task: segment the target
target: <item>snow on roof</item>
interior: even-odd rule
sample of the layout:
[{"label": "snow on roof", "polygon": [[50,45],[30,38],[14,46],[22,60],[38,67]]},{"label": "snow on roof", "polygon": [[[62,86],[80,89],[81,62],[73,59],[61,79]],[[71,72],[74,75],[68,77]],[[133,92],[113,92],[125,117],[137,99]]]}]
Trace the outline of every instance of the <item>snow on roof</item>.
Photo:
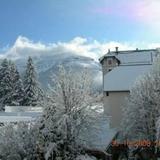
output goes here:
[{"label": "snow on roof", "polygon": [[30,122],[34,120],[35,120],[35,118],[22,116],[0,116],[0,123],[4,123],[8,122],[6,123],[15,122]]},{"label": "snow on roof", "polygon": [[5,106],[5,112],[42,112],[43,108],[42,110],[42,107],[33,106],[35,107],[29,106]]},{"label": "snow on roof", "polygon": [[152,65],[148,64],[146,65],[124,65],[115,67],[113,70],[108,73],[104,75],[104,91],[129,91],[138,77],[149,71]]},{"label": "snow on roof", "polygon": [[119,59],[121,63],[122,64],[137,63],[139,64],[144,63],[150,63],[152,62],[151,57],[151,52],[142,52],[138,53],[140,52],[135,52],[135,53],[121,54],[123,53],[116,55],[117,59]]},{"label": "snow on roof", "polygon": [[5,106],[5,113],[4,111],[0,112],[0,123],[11,122],[28,122],[33,121],[38,118],[38,117],[42,115],[42,108],[40,107],[23,106]]},{"label": "snow on roof", "polygon": [[42,112],[5,112],[1,111],[0,114],[0,116],[22,116],[33,117],[33,118],[38,116],[42,114]]},{"label": "snow on roof", "polygon": [[0,112],[0,121],[1,123],[6,122],[21,122],[19,121],[23,122],[27,122],[32,121],[36,119],[43,114],[41,113],[43,112]]},{"label": "snow on roof", "polygon": [[106,54],[102,57],[100,59],[100,63],[104,58],[114,56],[119,60],[121,64],[143,64],[152,63],[152,61],[156,58],[158,51],[159,50],[153,49],[150,49],[146,50],[135,50],[125,51],[111,52]]}]

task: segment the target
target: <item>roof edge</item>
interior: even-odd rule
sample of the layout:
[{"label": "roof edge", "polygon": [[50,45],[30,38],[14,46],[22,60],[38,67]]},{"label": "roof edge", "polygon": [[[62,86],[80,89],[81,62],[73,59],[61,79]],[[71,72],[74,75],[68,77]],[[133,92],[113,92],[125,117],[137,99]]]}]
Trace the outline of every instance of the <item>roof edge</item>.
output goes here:
[{"label": "roof edge", "polygon": [[[136,52],[140,52],[149,51],[158,51],[158,47],[157,49],[143,49],[139,50],[141,49],[129,50],[122,50],[118,51],[118,54],[128,54]],[[111,51],[107,53],[103,56],[99,58],[99,62],[101,63],[102,62],[104,58],[111,56],[115,56],[111,54],[117,54],[117,52],[115,51]]]},{"label": "roof edge", "polygon": [[104,90],[103,92],[130,92],[130,90],[106,90],[108,91]]}]

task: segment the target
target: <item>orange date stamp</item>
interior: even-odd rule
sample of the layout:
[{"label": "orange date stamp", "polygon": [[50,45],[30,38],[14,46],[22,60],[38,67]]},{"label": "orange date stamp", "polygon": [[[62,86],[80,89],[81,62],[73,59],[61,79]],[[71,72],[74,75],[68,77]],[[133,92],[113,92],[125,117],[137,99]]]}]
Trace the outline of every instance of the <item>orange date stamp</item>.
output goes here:
[{"label": "orange date stamp", "polygon": [[129,140],[124,141],[121,143],[115,140],[113,140],[111,144],[113,145],[111,146],[119,147],[117,146],[124,145],[134,147],[140,146],[143,147],[158,146],[160,146],[160,141],[154,141],[146,140],[142,140],[128,141]]}]

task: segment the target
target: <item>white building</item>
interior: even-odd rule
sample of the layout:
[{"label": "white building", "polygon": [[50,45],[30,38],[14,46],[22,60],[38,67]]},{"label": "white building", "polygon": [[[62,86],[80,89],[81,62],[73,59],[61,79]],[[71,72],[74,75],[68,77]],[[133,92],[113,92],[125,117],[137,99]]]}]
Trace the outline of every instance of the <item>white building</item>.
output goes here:
[{"label": "white building", "polygon": [[23,106],[7,106],[6,105],[5,110],[6,111],[0,112],[0,123],[5,124],[3,123],[8,123],[25,122],[31,122],[35,120],[42,115],[42,109],[41,107],[37,107]]},{"label": "white building", "polygon": [[108,51],[108,53],[99,59],[102,66],[103,74],[103,88],[104,96],[103,100],[104,104],[104,111],[109,117],[110,115],[110,126],[113,128],[118,128],[120,124],[122,117],[122,108],[120,108],[124,105],[125,101],[125,98],[129,95],[131,87],[132,87],[138,77],[149,71],[153,63],[153,62],[157,57],[159,53],[158,49],[141,50],[135,49],[137,50],[123,51],[118,51],[118,49],[116,46],[116,51],[112,52]]}]

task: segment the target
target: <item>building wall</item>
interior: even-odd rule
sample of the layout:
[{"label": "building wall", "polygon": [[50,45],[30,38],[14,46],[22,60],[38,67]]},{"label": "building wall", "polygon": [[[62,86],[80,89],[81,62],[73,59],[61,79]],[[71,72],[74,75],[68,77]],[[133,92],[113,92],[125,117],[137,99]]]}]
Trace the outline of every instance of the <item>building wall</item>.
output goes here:
[{"label": "building wall", "polygon": [[[103,75],[104,75],[114,68],[116,65],[117,67],[117,60],[116,59],[112,57],[107,57],[109,58],[104,58],[104,60],[102,62],[102,67]],[[111,62],[111,63],[110,64],[110,62]]]},{"label": "building wall", "polygon": [[110,127],[113,128],[118,128],[120,125],[120,123],[122,119],[122,107],[125,103],[125,100],[128,95],[129,95],[129,91],[125,91],[121,92],[108,92],[108,96],[106,91],[105,93],[104,91],[104,98],[103,103],[104,101],[104,113],[109,116],[110,116]]},{"label": "building wall", "polygon": [[[101,61],[103,76],[103,89],[104,87],[104,75],[109,72],[115,67],[118,65],[117,60],[115,58],[111,57],[107,58],[108,57],[104,58],[102,62]],[[111,61],[111,64],[108,62]]]}]

